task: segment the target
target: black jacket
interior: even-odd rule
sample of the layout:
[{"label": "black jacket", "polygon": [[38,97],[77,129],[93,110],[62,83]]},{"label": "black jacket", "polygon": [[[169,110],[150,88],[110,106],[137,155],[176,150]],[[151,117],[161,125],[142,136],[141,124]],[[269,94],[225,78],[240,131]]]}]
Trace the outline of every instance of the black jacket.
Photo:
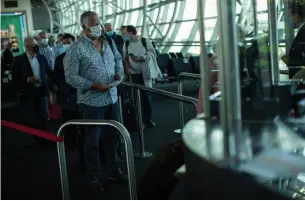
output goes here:
[{"label": "black jacket", "polygon": [[76,108],[77,102],[77,90],[65,82],[65,74],[64,69],[63,60],[66,54],[67,53],[63,53],[56,58],[55,63],[54,72],[53,70],[56,80],[57,84],[58,82],[57,100],[58,104],[64,105],[62,106],[67,109],[69,108],[72,109]]},{"label": "black jacket", "polygon": [[123,55],[123,46],[124,42],[122,37],[121,36],[116,34],[116,32],[114,32],[113,36],[110,37],[115,43],[118,50],[121,55],[122,57]]},{"label": "black jacket", "polygon": [[[28,57],[26,53],[22,54],[22,55],[15,57],[12,70],[12,78],[15,85],[18,90],[20,90],[20,98],[23,99],[29,100],[34,95],[33,92],[34,85],[30,83],[28,83],[28,78],[33,76],[33,72]],[[48,81],[48,77],[54,80],[54,77],[51,69],[49,68],[47,60],[44,55],[38,54],[37,59],[39,63],[41,72],[41,81],[43,86],[45,90],[45,96],[49,90],[49,84],[52,83]]]}]

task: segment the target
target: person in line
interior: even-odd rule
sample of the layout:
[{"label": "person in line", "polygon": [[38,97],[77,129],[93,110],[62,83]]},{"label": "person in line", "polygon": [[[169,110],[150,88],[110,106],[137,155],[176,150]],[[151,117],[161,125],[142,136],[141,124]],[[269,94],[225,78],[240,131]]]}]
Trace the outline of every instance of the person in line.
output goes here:
[{"label": "person in line", "polygon": [[[289,12],[289,16],[292,22],[295,29],[298,29],[296,37],[294,39],[290,49],[289,54],[282,57],[282,61],[289,67],[289,77],[291,78],[302,69],[301,66],[305,66],[305,3],[301,2],[298,2],[292,1],[288,4]],[[300,67],[301,68],[296,68],[296,67]],[[304,67],[303,70],[304,72]]]},{"label": "person in line", "polygon": [[2,57],[2,68],[1,66],[2,70],[2,76],[3,76],[5,71],[7,70],[11,70],[12,65],[14,60],[14,56],[12,50],[12,43],[8,43],[6,48],[3,52]]},{"label": "person in line", "polygon": [[[124,32],[123,38],[125,42],[123,46],[123,57],[125,70],[127,74],[131,75],[131,79],[133,83],[139,84],[141,85],[145,85],[142,72],[145,67],[147,55],[148,51],[152,52],[156,57],[156,54],[153,46],[149,39],[144,38],[138,35],[137,34],[137,29],[133,26],[129,25],[124,29],[123,34]],[[152,101],[151,96],[147,91],[142,94],[143,103],[143,107],[144,111],[143,110],[144,123],[146,127],[154,127],[155,125],[152,119]]]},{"label": "person in line", "polygon": [[56,45],[59,44],[63,43],[62,42],[62,36],[65,34],[60,33],[62,34],[58,34],[57,36]]},{"label": "person in line", "polygon": [[[123,72],[123,68],[122,59],[113,41],[113,52],[106,40],[101,39],[102,29],[98,16],[95,12],[87,11],[81,15],[80,20],[83,30],[82,36],[69,49],[64,59],[64,65],[66,82],[73,87],[77,89],[77,102],[81,105],[82,113],[84,119],[104,119],[117,120],[117,102],[118,98],[117,93],[117,88],[108,86],[113,82],[120,79],[120,76]],[[126,177],[122,172],[118,164],[117,149],[119,138],[117,132],[107,132],[106,127],[87,127],[84,142],[84,151],[86,167],[87,183],[89,188],[94,192],[98,193],[103,191],[102,183],[100,177],[103,172],[105,178],[118,181],[126,181]],[[102,155],[104,160],[103,169],[101,166],[101,161]]]},{"label": "person in line", "polygon": [[122,25],[119,30],[118,36],[119,35],[123,37],[124,33],[123,35],[124,29],[127,27],[124,25]]},{"label": "person in line", "polygon": [[[61,106],[62,122],[65,122],[74,119],[78,119],[77,100],[76,89],[67,84],[65,80],[65,76],[64,69],[63,60],[66,54],[66,50],[67,52],[75,41],[75,37],[73,35],[69,34],[64,34],[61,38],[64,51],[63,53],[56,58],[55,63],[54,71],[54,75],[59,85],[57,93],[57,104]],[[68,135],[66,140],[65,141],[68,146],[73,144],[73,141],[76,140],[77,134],[76,136],[76,131],[75,127],[70,126],[65,130]]]},{"label": "person in line", "polygon": [[52,35],[50,35],[48,39],[48,44],[51,48],[55,48],[56,46],[55,41],[55,37]]},{"label": "person in line", "polygon": [[47,95],[48,89],[47,76],[54,80],[53,73],[49,67],[48,62],[45,56],[39,53],[39,48],[36,41],[30,37],[24,39],[25,53],[21,55],[16,57],[13,65],[12,76],[13,81],[18,89],[20,90],[20,97],[22,112],[25,115],[23,119],[26,121],[26,125],[37,129],[46,130],[48,110],[47,109]]},{"label": "person in line", "polygon": [[105,34],[112,39],[115,43],[117,48],[121,55],[122,55],[124,40],[123,42],[123,38],[114,31],[113,32],[112,25],[111,23],[105,23],[104,27],[105,31]]},{"label": "person in line", "polygon": [[40,54],[44,55],[48,62],[48,66],[53,70],[54,69],[55,59],[56,56],[54,51],[48,44],[48,37],[46,32],[40,32],[38,36],[39,36],[39,42],[38,40],[39,46],[39,47]]}]

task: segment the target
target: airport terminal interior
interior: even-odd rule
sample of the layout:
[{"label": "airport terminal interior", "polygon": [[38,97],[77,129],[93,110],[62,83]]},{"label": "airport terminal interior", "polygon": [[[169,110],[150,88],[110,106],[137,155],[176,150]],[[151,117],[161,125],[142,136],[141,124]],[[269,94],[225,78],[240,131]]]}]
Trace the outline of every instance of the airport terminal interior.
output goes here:
[{"label": "airport terminal interior", "polygon": [[12,200],[120,200],[135,199],[145,200],[262,199],[305,199],[305,0],[1,0],[1,195],[1,199]]}]

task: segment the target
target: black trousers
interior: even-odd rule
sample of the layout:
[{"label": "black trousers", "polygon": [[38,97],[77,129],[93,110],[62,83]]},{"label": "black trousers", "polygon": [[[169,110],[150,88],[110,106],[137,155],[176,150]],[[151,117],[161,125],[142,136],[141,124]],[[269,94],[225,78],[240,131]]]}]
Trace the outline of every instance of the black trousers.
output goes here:
[{"label": "black trousers", "polygon": [[[79,127],[70,125],[71,126],[67,126],[64,130],[65,134],[65,145],[70,146],[75,146],[77,143],[79,132],[78,128]],[[75,110],[68,110],[64,108],[62,110],[62,121],[63,123],[67,121],[75,119],[79,119],[79,113],[76,107]]]},{"label": "black trousers", "polygon": [[[145,92],[141,91],[142,105],[143,105],[142,110],[143,108],[143,117],[144,121],[151,120],[152,118],[152,100],[151,96],[149,92]],[[136,84],[143,85],[144,85],[144,81],[143,76],[142,74],[134,74],[132,75],[131,76],[131,81]]]},{"label": "black trousers", "polygon": [[21,100],[20,106],[20,110],[22,117],[22,124],[29,127],[38,129],[42,130],[46,130],[47,126],[48,110],[48,106],[47,97],[45,93],[45,89],[43,87],[39,87],[37,88],[33,88],[33,91],[31,96],[21,97],[20,102]]}]

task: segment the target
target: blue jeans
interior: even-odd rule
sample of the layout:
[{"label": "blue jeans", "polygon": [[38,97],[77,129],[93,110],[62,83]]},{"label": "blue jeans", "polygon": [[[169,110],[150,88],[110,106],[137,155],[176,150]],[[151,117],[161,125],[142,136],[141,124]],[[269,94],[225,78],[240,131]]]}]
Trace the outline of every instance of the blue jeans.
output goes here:
[{"label": "blue jeans", "polygon": [[[118,162],[117,149],[119,140],[119,136],[116,129],[105,126],[87,126],[86,129],[84,139],[84,152],[86,171],[88,181],[99,180],[102,175],[108,178],[112,172],[118,168]],[[100,107],[95,107],[84,105],[82,105],[82,113],[84,119],[97,119],[101,120],[105,119],[112,120],[117,120],[117,103],[106,106]]]}]

